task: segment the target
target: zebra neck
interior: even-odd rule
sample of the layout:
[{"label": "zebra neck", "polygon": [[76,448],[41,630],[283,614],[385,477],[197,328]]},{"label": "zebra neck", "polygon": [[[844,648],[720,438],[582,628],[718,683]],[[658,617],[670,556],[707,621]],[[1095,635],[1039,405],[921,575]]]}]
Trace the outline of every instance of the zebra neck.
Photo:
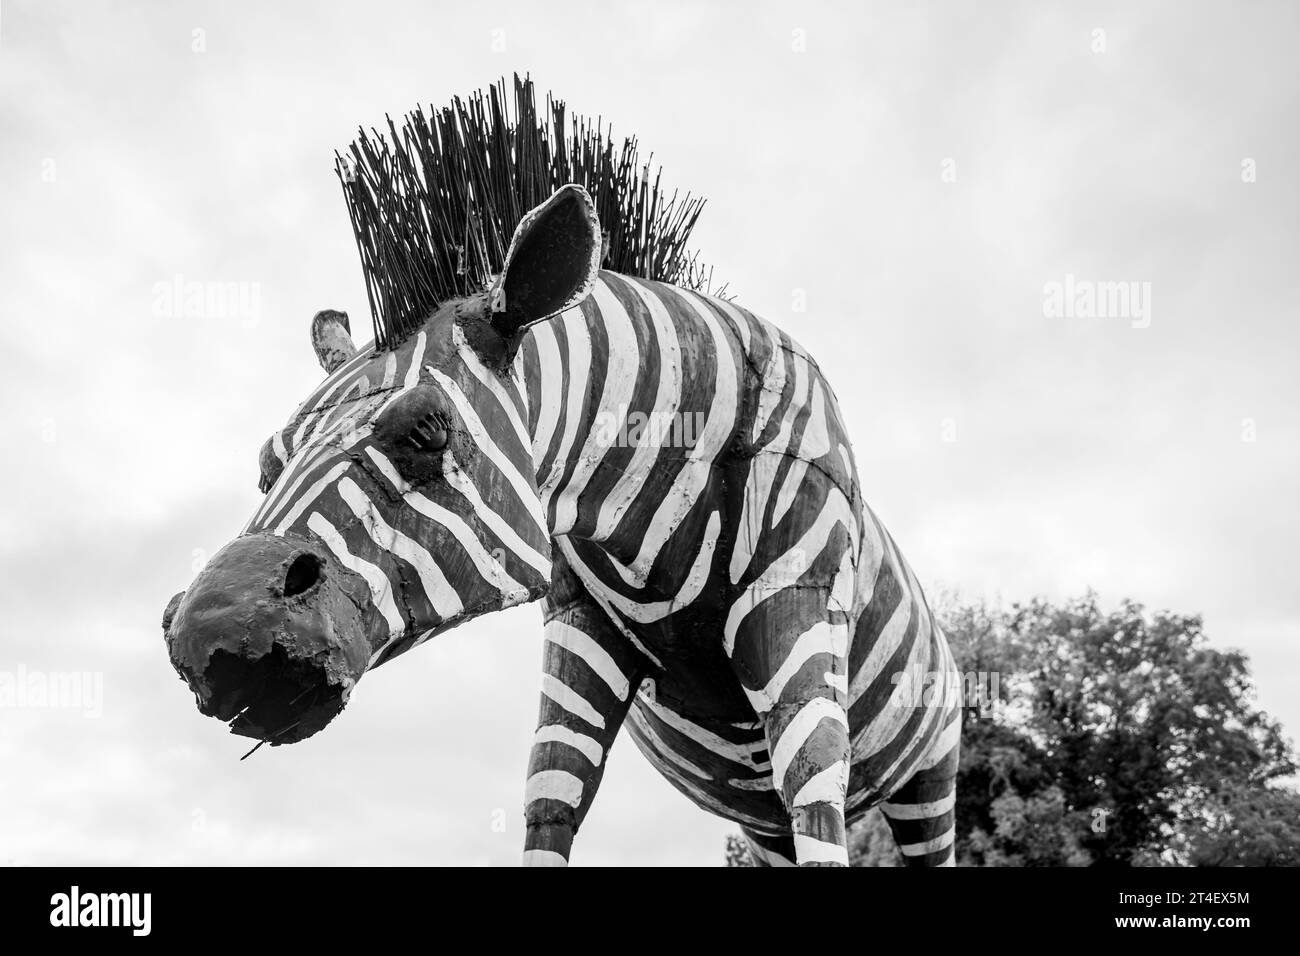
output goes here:
[{"label": "zebra neck", "polygon": [[[627,584],[645,583],[658,548],[691,508],[705,492],[694,487],[687,496],[676,486],[695,483],[679,478],[689,459],[717,455],[734,424],[736,376],[731,348],[716,323],[700,318],[687,294],[668,286],[602,272],[592,294],[581,306],[533,327],[520,350],[518,372],[527,391],[528,421],[538,492],[551,537],[594,543],[617,565]],[[681,497],[685,507],[665,507]]]},{"label": "zebra neck", "polygon": [[[596,293],[580,307],[572,309],[532,329],[533,348],[523,349],[523,381],[528,383],[530,401],[535,398],[529,425],[536,484],[551,536],[570,536],[607,543],[611,528],[595,528],[580,512],[580,505],[598,483],[599,465],[612,442],[621,440],[613,427],[632,413],[626,401],[619,407],[619,389],[604,386],[616,376],[634,387],[641,373],[627,355],[611,351],[611,334],[605,312],[614,312],[608,301],[602,311]],[[608,295],[607,281],[602,280],[596,287]]]}]

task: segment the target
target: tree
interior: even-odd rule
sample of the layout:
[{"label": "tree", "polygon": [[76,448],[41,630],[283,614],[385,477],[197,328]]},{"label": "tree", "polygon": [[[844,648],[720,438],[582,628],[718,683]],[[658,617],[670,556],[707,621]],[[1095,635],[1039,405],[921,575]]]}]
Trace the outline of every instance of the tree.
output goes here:
[{"label": "tree", "polygon": [[866,815],[852,825],[848,832],[848,847],[851,866],[870,867],[897,867],[903,865],[902,856],[894,842],[887,822],[878,808],[872,808]]},{"label": "tree", "polygon": [[[1117,611],[1104,614],[1092,594],[1058,607],[1039,600],[1001,613],[982,606],[959,608],[946,616],[948,636],[960,669],[998,673],[999,694],[991,716],[968,709],[958,787],[958,855],[967,862],[1012,865],[1191,863],[1198,836],[1217,821],[1240,818],[1249,826],[1269,818],[1249,808],[1275,807],[1290,792],[1267,790],[1269,783],[1296,772],[1295,761],[1277,723],[1256,708],[1245,654],[1210,648],[1199,617],[1161,613],[1149,616],[1137,602],[1124,602]],[[1044,829],[1055,834],[1044,842],[1031,837]],[[1272,838],[1286,841],[1274,826]]]},{"label": "tree", "polygon": [[1267,787],[1237,787],[1228,794],[1221,794],[1218,803],[1209,812],[1210,819],[1203,829],[1188,834],[1186,854],[1189,864],[1199,866],[1300,866],[1300,795],[1292,791]]},{"label": "tree", "polygon": [[725,866],[730,867],[753,867],[754,863],[748,845],[742,836],[738,834],[728,834],[725,838]]}]

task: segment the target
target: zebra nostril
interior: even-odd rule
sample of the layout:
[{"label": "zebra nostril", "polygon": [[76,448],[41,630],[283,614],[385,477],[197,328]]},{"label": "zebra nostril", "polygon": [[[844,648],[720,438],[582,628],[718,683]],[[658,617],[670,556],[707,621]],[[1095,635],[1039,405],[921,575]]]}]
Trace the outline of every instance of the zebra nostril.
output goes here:
[{"label": "zebra nostril", "polygon": [[283,592],[285,597],[292,597],[305,593],[317,585],[323,576],[323,565],[319,558],[309,553],[303,553],[294,558],[286,572]]}]

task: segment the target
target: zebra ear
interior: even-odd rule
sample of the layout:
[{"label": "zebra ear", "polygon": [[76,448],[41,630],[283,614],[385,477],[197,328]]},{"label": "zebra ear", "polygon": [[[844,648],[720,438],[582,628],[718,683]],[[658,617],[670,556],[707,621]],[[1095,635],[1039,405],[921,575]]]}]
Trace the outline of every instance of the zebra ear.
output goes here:
[{"label": "zebra ear", "polygon": [[525,328],[578,304],[590,294],[600,267],[602,243],[600,226],[592,199],[581,185],[569,184],[560,188],[547,200],[524,216],[513,235],[501,274],[489,294],[490,312],[489,321],[493,329],[509,342]]},{"label": "zebra ear", "polygon": [[347,313],[333,310],[323,310],[314,316],[311,326],[311,340],[318,360],[327,374],[332,372],[353,357],[358,351],[351,338]]}]

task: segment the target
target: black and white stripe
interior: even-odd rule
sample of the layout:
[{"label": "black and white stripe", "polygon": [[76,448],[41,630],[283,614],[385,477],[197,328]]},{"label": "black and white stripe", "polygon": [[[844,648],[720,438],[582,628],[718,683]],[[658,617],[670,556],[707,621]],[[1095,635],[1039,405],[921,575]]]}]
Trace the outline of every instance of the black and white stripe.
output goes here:
[{"label": "black and white stripe", "polygon": [[[526,782],[527,861],[562,863],[599,783],[611,743],[624,720],[640,749],[671,783],[703,807],[741,823],[759,859],[843,865],[847,823],[881,801],[906,856],[927,864],[951,863],[952,788],[959,722],[953,661],[914,576],[883,527],[863,502],[850,445],[833,392],[808,354],[783,332],[735,305],[658,283],[603,272],[583,304],[531,327],[507,373],[486,366],[447,309],[392,352],[365,351],[329,377],[271,443],[284,468],[248,529],[314,536],[369,584],[385,633],[373,667],[470,616],[547,595],[542,709]],[[373,439],[370,423],[401,394],[416,386],[437,388],[474,454],[444,458],[443,480],[417,489],[407,485]],[[654,434],[612,445],[605,425],[631,416],[701,422],[690,446]],[[932,685],[932,694],[914,700],[908,689]]]}]

